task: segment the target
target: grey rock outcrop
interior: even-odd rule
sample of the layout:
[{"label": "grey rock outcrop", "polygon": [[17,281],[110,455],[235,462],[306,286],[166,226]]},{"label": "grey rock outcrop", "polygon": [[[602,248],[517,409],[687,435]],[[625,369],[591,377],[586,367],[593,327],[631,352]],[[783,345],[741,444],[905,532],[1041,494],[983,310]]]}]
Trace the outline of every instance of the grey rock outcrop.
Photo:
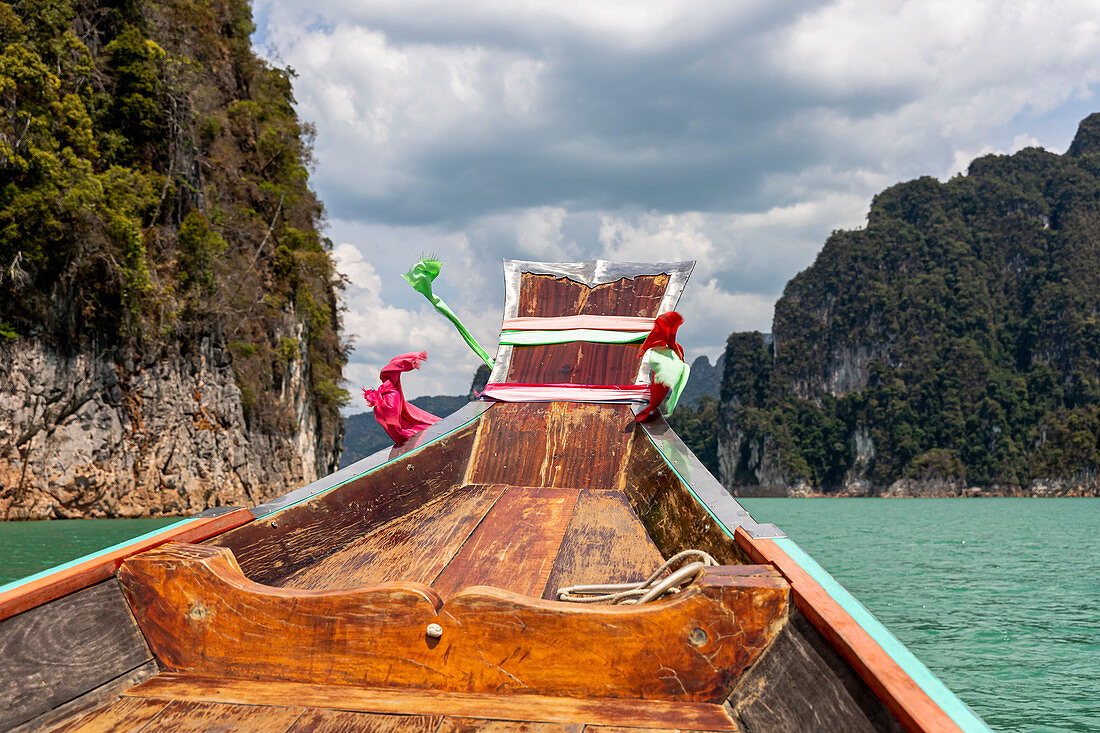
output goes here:
[{"label": "grey rock outcrop", "polygon": [[311,481],[335,469],[338,458],[337,444],[324,445],[304,366],[305,354],[287,363],[280,400],[293,423],[282,433],[258,433],[246,421],[229,351],[207,337],[185,352],[178,346],[154,358],[76,350],[68,354],[31,338],[0,344],[0,519],[22,519],[188,515],[218,505],[254,505]]}]

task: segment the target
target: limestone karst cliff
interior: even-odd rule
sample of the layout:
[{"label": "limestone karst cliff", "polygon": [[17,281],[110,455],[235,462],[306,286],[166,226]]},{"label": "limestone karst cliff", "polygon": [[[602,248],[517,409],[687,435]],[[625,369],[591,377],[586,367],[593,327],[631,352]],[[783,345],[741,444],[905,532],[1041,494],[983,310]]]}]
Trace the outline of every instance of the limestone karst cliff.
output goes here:
[{"label": "limestone karst cliff", "polygon": [[338,282],[327,242],[319,234],[323,209],[308,186],[311,128],[298,120],[292,107],[291,71],[272,68],[252,53],[250,9],[244,0],[107,2],[103,0],[22,0],[0,6],[0,266],[0,519],[191,513],[216,505],[256,504],[336,469],[342,428],[337,408],[347,396],[340,386],[347,348],[339,333]]},{"label": "limestone karst cliff", "polygon": [[728,340],[718,426],[720,474],[725,484],[739,494],[940,495],[1100,495],[1100,146],[1100,114],[1087,117],[1065,156],[1031,147],[1010,156],[990,155],[973,161],[967,173],[944,183],[928,177],[895,186],[876,196],[863,229],[833,233],[812,266],[791,280],[777,304],[772,334],[737,333]]}]

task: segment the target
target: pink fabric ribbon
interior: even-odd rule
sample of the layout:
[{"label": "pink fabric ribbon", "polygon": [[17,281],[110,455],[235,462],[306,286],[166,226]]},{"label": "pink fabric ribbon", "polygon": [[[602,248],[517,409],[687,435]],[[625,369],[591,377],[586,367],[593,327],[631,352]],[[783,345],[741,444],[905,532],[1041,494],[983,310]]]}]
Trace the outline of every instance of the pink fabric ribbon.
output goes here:
[{"label": "pink fabric ribbon", "polygon": [[544,331],[582,329],[647,332],[654,328],[655,319],[642,317],[586,315],[557,317],[520,317],[503,320],[502,330]]},{"label": "pink fabric ribbon", "polygon": [[646,402],[649,392],[649,387],[642,385],[603,385],[567,384],[504,383],[490,383],[482,393],[482,397],[505,402],[544,402],[557,401],[580,402]]},{"label": "pink fabric ribbon", "polygon": [[401,373],[420,368],[420,364],[428,358],[425,351],[402,354],[396,356],[381,370],[380,377],[382,382],[378,389],[363,389],[363,395],[367,403],[373,406],[375,419],[395,443],[400,443],[441,419],[407,402],[403,394],[400,379]]}]

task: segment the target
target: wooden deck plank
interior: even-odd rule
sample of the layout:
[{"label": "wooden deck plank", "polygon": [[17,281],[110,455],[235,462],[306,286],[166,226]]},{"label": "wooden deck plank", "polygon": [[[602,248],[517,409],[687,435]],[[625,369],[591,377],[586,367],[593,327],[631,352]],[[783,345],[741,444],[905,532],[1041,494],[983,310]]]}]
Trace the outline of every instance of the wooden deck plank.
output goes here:
[{"label": "wooden deck plank", "polygon": [[598,724],[649,727],[664,726],[686,730],[736,730],[736,726],[722,705],[701,703],[681,703],[645,700],[590,699],[521,695],[501,695],[295,683],[279,683],[164,673],[124,693],[130,696],[251,705],[278,705],[290,700],[305,707],[406,715],[433,714],[463,717],[489,717],[499,720]]},{"label": "wooden deck plank", "polygon": [[440,724],[441,716],[425,715],[410,716],[355,712],[325,709],[308,709],[286,733],[433,733]]},{"label": "wooden deck plank", "polygon": [[487,585],[527,595],[541,596],[557,555],[579,494],[578,490],[568,490],[522,487],[511,487],[501,496],[470,537],[434,582],[433,587],[445,600],[466,586]]},{"label": "wooden deck plank", "polygon": [[585,725],[574,723],[530,722],[480,719],[476,718],[455,718],[449,717],[443,719],[436,733],[581,733]]},{"label": "wooden deck plank", "polygon": [[280,733],[288,730],[305,711],[304,707],[285,707],[277,705],[256,706],[175,700],[162,710],[146,727],[146,731],[181,733],[212,733],[216,732],[253,733]]},{"label": "wooden deck plank", "polygon": [[357,541],[317,563],[304,568],[280,583],[281,587],[311,589],[333,589],[396,581],[431,583],[441,572],[503,492],[505,486],[478,486],[461,487],[407,515],[383,526]]},{"label": "wooden deck plank", "polygon": [[621,583],[642,581],[659,567],[663,560],[660,552],[649,537],[644,526],[631,509],[625,495],[615,490],[581,490],[556,560],[545,587],[543,598],[555,600],[557,588],[579,584]]},{"label": "wooden deck plank", "polygon": [[627,459],[634,427],[634,416],[628,406],[557,402],[553,403],[498,403],[482,417],[483,423],[467,476],[467,483],[498,484],[568,488],[615,488]]},{"label": "wooden deck plank", "polygon": [[[679,733],[679,729],[671,728],[644,728],[620,726],[587,726],[583,733]],[[773,731],[784,730],[798,730],[796,729],[772,729]],[[709,733],[707,732],[697,732],[700,733]],[[843,730],[843,728],[835,730]]]},{"label": "wooden deck plank", "polygon": [[140,667],[153,658],[130,612],[117,581],[112,579],[3,620],[0,626],[0,730],[6,730],[47,712]]},{"label": "wooden deck plank", "polygon": [[170,700],[123,697],[64,723],[58,727],[51,729],[51,733],[121,733],[140,730],[169,704]]}]

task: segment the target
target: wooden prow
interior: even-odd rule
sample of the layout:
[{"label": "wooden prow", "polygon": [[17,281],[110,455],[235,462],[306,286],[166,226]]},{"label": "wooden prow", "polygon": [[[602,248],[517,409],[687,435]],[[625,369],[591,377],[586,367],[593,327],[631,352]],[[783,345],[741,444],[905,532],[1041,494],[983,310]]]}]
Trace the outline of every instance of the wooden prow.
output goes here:
[{"label": "wooden prow", "polygon": [[[488,587],[465,588],[444,602],[430,587],[415,583],[395,583],[336,591],[298,590],[263,586],[245,578],[228,548],[170,544],[126,561],[119,576],[139,624],[159,662],[170,671],[217,675],[230,671],[238,678],[463,692],[714,702],[724,701],[741,673],[769,643],[788,616],[789,587],[770,566],[718,566],[673,599],[639,606],[585,606],[538,599]],[[426,632],[432,623],[442,628],[438,639]]]}]

